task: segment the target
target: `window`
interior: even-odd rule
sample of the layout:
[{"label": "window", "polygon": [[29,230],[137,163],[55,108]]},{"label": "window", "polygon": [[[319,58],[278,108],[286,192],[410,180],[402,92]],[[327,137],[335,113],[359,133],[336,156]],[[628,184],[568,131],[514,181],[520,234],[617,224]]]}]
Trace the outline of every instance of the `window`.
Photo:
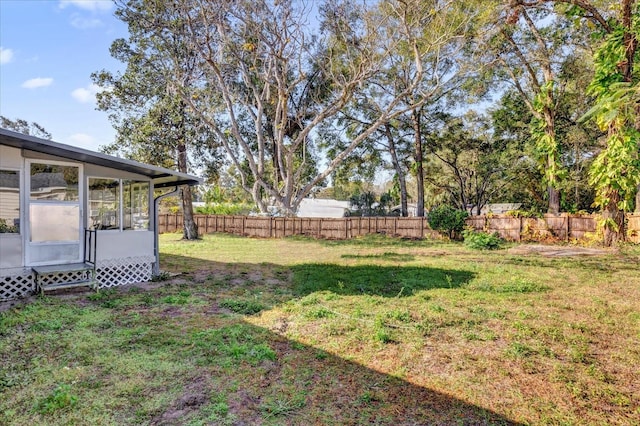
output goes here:
[{"label": "window", "polygon": [[120,199],[120,181],[115,179],[89,178],[88,184],[89,190],[89,221],[88,228],[101,230],[110,229],[120,229],[119,213]]},{"label": "window", "polygon": [[149,183],[140,181],[124,180],[109,178],[92,178],[88,178],[89,196],[89,208],[90,212],[87,227],[91,229],[104,230],[149,230]]},{"label": "window", "polygon": [[148,229],[149,225],[149,185],[147,182],[127,181],[123,181],[123,200],[124,218],[123,229]]},{"label": "window", "polygon": [[78,183],[79,168],[75,166],[69,166],[39,163],[31,163],[31,186],[30,199],[36,201],[45,200],[68,201],[79,201]]},{"label": "window", "polygon": [[20,176],[18,171],[10,170],[0,170],[0,233],[20,233]]}]

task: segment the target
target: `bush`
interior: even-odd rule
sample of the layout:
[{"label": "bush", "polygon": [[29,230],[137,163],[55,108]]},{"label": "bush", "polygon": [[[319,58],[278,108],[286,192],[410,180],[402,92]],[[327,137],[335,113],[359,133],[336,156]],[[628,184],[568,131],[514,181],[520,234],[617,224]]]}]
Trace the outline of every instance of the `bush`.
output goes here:
[{"label": "bush", "polygon": [[462,210],[458,210],[446,205],[437,207],[430,211],[427,216],[427,220],[431,228],[432,229],[447,234],[452,239],[461,233],[465,225],[465,220],[468,216],[468,212]]},{"label": "bush", "polygon": [[490,234],[485,232],[477,232],[471,229],[466,229],[468,230],[463,231],[464,242],[465,246],[473,249],[482,250],[493,250],[498,249],[501,247],[503,240],[499,237],[497,233]]},{"label": "bush", "polygon": [[201,207],[197,207],[193,210],[196,214],[215,215],[248,215],[251,210],[252,210],[253,206],[246,204],[222,203],[211,203]]}]

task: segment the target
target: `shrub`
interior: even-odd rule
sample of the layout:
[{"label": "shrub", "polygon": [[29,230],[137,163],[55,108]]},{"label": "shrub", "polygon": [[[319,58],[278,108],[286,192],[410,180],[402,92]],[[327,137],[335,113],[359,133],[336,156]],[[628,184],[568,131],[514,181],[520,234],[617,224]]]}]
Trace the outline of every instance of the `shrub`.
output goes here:
[{"label": "shrub", "polygon": [[13,226],[9,225],[5,219],[0,219],[0,233],[19,233],[19,231],[18,226]]},{"label": "shrub", "polygon": [[464,242],[465,246],[473,249],[482,250],[493,250],[498,249],[501,247],[503,240],[495,233],[491,234],[484,232],[477,232],[471,229],[466,229],[468,230],[463,231]]},{"label": "shrub", "polygon": [[193,212],[197,214],[214,215],[248,215],[251,210],[252,210],[253,206],[246,204],[224,203],[211,203],[201,207],[196,207]]},{"label": "shrub", "polygon": [[468,212],[461,210],[454,209],[453,207],[446,205],[437,207],[430,211],[427,216],[427,220],[431,228],[442,233],[446,233],[451,239],[460,234],[464,228],[465,224],[465,220],[468,216]]}]

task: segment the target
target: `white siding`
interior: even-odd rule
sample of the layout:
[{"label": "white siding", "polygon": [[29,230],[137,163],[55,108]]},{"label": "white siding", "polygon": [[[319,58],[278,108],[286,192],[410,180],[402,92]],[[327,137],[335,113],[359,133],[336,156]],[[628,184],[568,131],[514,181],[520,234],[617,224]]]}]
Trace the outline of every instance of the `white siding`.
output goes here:
[{"label": "white siding", "polygon": [[0,234],[0,269],[9,268],[16,268],[22,266],[22,244],[21,235],[17,234]]},{"label": "white siding", "polygon": [[154,256],[154,236],[153,231],[97,231],[97,260],[98,264],[102,261],[113,259],[119,259],[131,257]]},{"label": "white siding", "polygon": [[0,145],[0,168],[21,169],[22,163],[21,150],[16,148]]}]

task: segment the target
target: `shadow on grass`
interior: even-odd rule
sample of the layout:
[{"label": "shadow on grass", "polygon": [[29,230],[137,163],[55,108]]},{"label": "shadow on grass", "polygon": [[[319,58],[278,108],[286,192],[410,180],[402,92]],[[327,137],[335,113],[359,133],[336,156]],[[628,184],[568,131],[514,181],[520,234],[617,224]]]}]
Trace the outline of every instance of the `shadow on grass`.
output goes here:
[{"label": "shadow on grass", "polygon": [[[344,240],[318,239],[312,240],[319,244],[329,246],[362,247],[378,248],[383,247],[407,247],[411,248],[420,247],[430,247],[442,245],[442,241],[428,238],[419,240],[413,239],[406,239],[391,237],[381,234],[371,234]],[[291,237],[291,238],[304,240],[308,237]]]},{"label": "shadow on grass", "polygon": [[408,266],[386,266],[372,265],[342,266],[331,264],[303,264],[290,267],[293,272],[294,294],[299,295],[305,295],[318,291],[329,291],[342,295],[374,295],[388,297],[409,296],[418,291],[439,288],[455,288],[460,287],[469,282],[475,275],[470,271]]},{"label": "shadow on grass", "polygon": [[363,255],[345,254],[341,255],[341,258],[346,259],[375,259],[383,261],[407,262],[415,260],[415,256],[410,254],[406,254],[391,252],[386,252],[381,254],[371,254]]},{"label": "shadow on grass", "polygon": [[[215,356],[210,353],[205,363],[212,365],[219,383],[210,383],[210,392],[224,395],[229,408],[225,418],[217,419],[221,425],[227,419],[234,419],[227,424],[330,425],[513,425],[519,424],[491,411],[390,375],[382,373],[316,348],[290,340],[269,330],[245,323],[231,325],[232,333],[223,331],[225,339],[219,340],[233,349],[220,348]],[[229,383],[237,383],[239,370],[250,377],[244,379],[239,389],[229,387]],[[205,376],[193,377],[193,381],[207,380],[209,367],[203,366],[198,373]],[[151,424],[163,424],[162,419],[168,414],[159,414]],[[185,395],[181,395],[174,404],[179,406]],[[203,400],[211,399],[208,393]],[[229,334],[237,336],[235,341]]]},{"label": "shadow on grass", "polygon": [[[102,395],[135,384],[135,397],[113,406],[109,414],[121,424],[280,424],[295,425],[318,424],[363,425],[519,425],[497,413],[335,355],[331,353],[287,338],[281,324],[272,330],[249,323],[244,315],[230,315],[219,308],[227,295],[221,286],[245,286],[232,282],[240,277],[264,274],[268,268],[283,276],[283,266],[262,264],[227,264],[164,254],[163,265],[193,263],[199,274],[224,277],[181,285],[161,284],[157,287],[145,287],[100,293],[86,300],[52,300],[49,315],[58,310],[71,313],[64,336],[51,332],[50,351],[60,355],[48,359],[52,372],[70,364],[93,368],[105,353],[114,353],[122,366],[137,362],[141,371],[128,371],[123,376],[111,369],[106,372],[95,370],[89,380],[100,383]],[[308,292],[329,290],[344,294],[371,294],[395,297],[403,288],[412,290],[460,286],[472,277],[470,272],[410,267],[338,267],[334,265],[309,264],[291,267],[294,279],[293,289],[278,300],[274,305]],[[71,389],[86,406],[94,406],[98,412],[103,401],[91,397],[92,384],[82,380]],[[5,413],[15,409],[27,420],[35,420],[23,407],[32,403],[19,397],[0,403],[0,424]],[[65,338],[74,341],[76,333],[80,336],[89,334],[103,337],[99,344],[74,351]],[[6,336],[20,346],[31,339],[22,335],[29,324],[5,331]],[[72,423],[79,405],[56,415],[60,424]],[[102,312],[100,318],[110,318],[109,333],[104,333],[105,324],[99,321],[87,321],[83,315],[94,315],[97,310]],[[266,293],[277,289],[257,280],[251,284]],[[12,353],[21,353],[40,346],[24,344],[24,348],[11,346]],[[163,361],[139,363],[140,357]],[[164,388],[176,390],[169,396],[161,393]],[[166,368],[186,372],[167,374]],[[9,370],[19,365],[17,356],[16,365],[6,364]],[[153,382],[136,378],[155,377]],[[30,392],[15,392],[30,398]],[[199,303],[189,302],[193,296]],[[155,405],[144,401],[160,401]],[[24,353],[26,360],[33,354]]]}]

